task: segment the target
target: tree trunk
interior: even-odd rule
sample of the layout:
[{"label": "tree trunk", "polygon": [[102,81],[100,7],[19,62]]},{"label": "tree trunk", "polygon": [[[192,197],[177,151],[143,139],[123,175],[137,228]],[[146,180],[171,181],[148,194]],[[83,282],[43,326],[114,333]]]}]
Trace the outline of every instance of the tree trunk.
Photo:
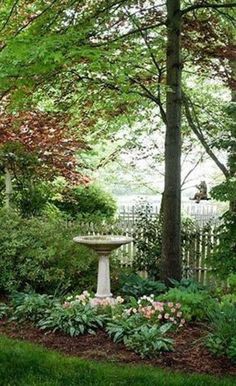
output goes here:
[{"label": "tree trunk", "polygon": [[163,206],[163,228],[162,257],[161,278],[168,284],[170,279],[180,280],[182,275],[181,262],[181,74],[182,70],[180,38],[181,30],[181,23],[180,0],[167,0],[167,26],[168,30],[167,41],[167,81],[166,110],[167,119],[165,143],[165,182]]},{"label": "tree trunk", "polygon": [[[228,160],[229,169],[229,173],[230,177],[236,177],[236,126],[234,123],[231,127],[231,135],[232,143]],[[234,118],[234,122],[236,122],[236,91],[234,87],[235,87],[236,81],[236,61],[232,59],[229,63],[230,64],[231,72],[232,83],[231,94],[231,99],[233,106],[234,104],[233,109],[232,118]],[[236,198],[230,201],[230,211],[236,214]]]},{"label": "tree trunk", "polygon": [[11,203],[12,187],[11,175],[7,167],[5,167],[5,186],[6,202],[6,207],[9,208],[10,208]]}]

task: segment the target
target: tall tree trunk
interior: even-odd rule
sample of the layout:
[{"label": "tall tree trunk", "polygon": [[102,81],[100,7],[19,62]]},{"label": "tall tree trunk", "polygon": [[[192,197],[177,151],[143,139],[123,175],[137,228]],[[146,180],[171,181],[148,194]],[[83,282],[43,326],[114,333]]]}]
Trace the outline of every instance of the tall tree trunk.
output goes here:
[{"label": "tall tree trunk", "polygon": [[167,82],[166,111],[167,119],[165,143],[165,182],[163,206],[163,227],[162,258],[161,277],[168,285],[169,279],[173,279],[180,280],[182,275],[181,262],[181,74],[182,70],[180,37],[181,33],[181,23],[180,0],[167,0],[167,23],[168,33],[167,40]]},{"label": "tall tree trunk", "polygon": [[6,207],[9,208],[10,208],[11,202],[12,188],[12,184],[11,175],[7,167],[5,167],[5,186],[6,202]]},{"label": "tall tree trunk", "polygon": [[[232,59],[229,63],[229,65],[230,63],[232,83],[231,81],[232,86],[231,91],[231,99],[233,106],[232,118],[234,118],[234,122],[231,128],[231,135],[232,143],[230,151],[230,153],[228,161],[229,169],[229,173],[230,177],[236,177],[236,124],[235,126],[236,118],[236,91],[234,87],[235,87],[236,81],[236,60]],[[231,211],[236,214],[236,197],[230,201],[230,211]]]}]

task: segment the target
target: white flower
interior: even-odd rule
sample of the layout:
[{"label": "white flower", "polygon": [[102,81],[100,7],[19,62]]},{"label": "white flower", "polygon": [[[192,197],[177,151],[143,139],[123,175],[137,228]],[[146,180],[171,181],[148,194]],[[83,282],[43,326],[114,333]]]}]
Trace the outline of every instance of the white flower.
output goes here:
[{"label": "white flower", "polygon": [[121,296],[117,296],[116,301],[118,304],[122,304],[124,301],[124,300]]}]

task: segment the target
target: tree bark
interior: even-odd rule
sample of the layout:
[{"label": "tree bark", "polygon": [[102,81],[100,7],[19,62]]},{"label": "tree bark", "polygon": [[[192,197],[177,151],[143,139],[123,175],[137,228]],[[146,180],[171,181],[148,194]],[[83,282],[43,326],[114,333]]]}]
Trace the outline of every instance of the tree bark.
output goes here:
[{"label": "tree bark", "polygon": [[165,144],[165,183],[163,205],[163,228],[162,251],[162,259],[161,276],[165,283],[170,284],[169,279],[173,279],[180,280],[182,275],[181,260],[181,75],[182,71],[181,52],[181,19],[180,0],[173,1],[167,0],[167,56],[166,60],[167,68],[167,84],[166,107],[166,114],[167,118]]},{"label": "tree bark", "polygon": [[[231,134],[232,144],[230,150],[230,154],[228,159],[229,173],[230,177],[236,177],[236,124],[235,126],[236,118],[236,91],[234,87],[236,83],[236,62],[233,58],[229,63],[229,65],[230,63],[232,83],[231,81],[232,86],[231,91],[231,101],[234,106],[233,107],[233,113],[234,123],[231,127]],[[231,200],[229,205],[230,209],[230,211],[236,214],[236,198]]]},{"label": "tree bark", "polygon": [[12,186],[12,184],[11,175],[7,167],[5,167],[5,185],[6,203],[6,208],[8,208],[9,209],[11,205]]}]

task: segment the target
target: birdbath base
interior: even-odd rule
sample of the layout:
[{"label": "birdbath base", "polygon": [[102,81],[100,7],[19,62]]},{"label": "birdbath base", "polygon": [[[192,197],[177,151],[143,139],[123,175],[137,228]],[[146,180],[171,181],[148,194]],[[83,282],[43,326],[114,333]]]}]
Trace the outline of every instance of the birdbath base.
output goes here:
[{"label": "birdbath base", "polygon": [[97,286],[97,291],[95,295],[97,299],[98,298],[100,299],[107,298],[111,298],[112,296],[111,290],[110,287],[110,273],[109,258],[109,254],[104,254],[100,255],[99,253],[98,273]]}]

